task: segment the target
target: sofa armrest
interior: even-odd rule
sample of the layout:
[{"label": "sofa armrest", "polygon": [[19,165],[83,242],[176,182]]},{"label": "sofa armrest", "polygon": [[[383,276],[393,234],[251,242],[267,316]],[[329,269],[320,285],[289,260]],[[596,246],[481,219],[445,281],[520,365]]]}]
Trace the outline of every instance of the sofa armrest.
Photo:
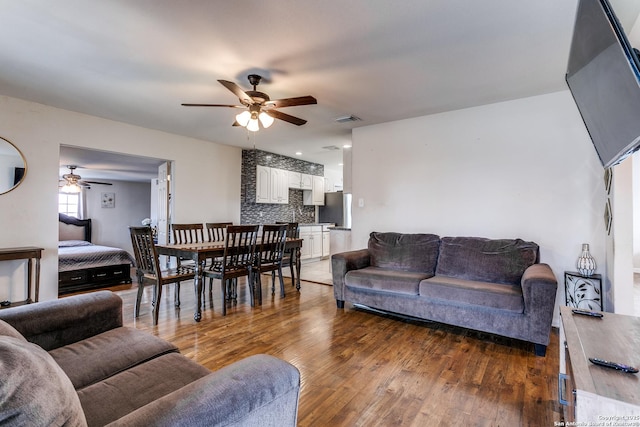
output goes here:
[{"label": "sofa armrest", "polygon": [[357,250],[345,252],[332,255],[331,259],[332,267],[332,274],[334,295],[338,303],[339,308],[344,302],[344,280],[346,273],[350,271],[364,268],[370,266],[370,254],[368,249]]},{"label": "sofa armrest", "polygon": [[254,355],[218,370],[138,409],[108,426],[162,426],[187,425],[191,427],[198,426],[271,426],[276,427],[296,426],[300,385],[300,374],[297,368],[287,362],[268,355]]},{"label": "sofa armrest", "polygon": [[28,340],[42,347],[47,351],[76,342],[123,325],[122,311],[122,298],[109,291],[101,291],[92,293],[82,294],[59,299],[46,301],[0,310],[0,319],[10,324]]},{"label": "sofa armrest", "polygon": [[549,337],[553,318],[557,289],[557,281],[555,276],[549,265],[541,263],[532,265],[525,270],[521,282],[524,301],[524,307],[525,315],[530,319],[528,323],[530,330],[531,341],[540,344],[547,345],[549,341]]}]

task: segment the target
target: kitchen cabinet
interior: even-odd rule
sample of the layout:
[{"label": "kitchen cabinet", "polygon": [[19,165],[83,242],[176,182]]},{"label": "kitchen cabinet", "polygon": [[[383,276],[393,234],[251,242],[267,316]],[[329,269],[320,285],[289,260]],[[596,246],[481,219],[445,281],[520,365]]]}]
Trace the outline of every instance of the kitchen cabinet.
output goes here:
[{"label": "kitchen cabinet", "polygon": [[312,197],[313,205],[324,205],[324,176],[313,176],[313,182]]},{"label": "kitchen cabinet", "polygon": [[289,171],[288,176],[289,188],[298,189],[302,189],[302,173]]},{"label": "kitchen cabinet", "polygon": [[256,177],[256,203],[270,203],[271,172],[269,167],[257,166]]},{"label": "kitchen cabinet", "polygon": [[289,188],[299,189],[306,190],[313,190],[313,175],[305,174],[297,172],[288,171],[288,184]]},{"label": "kitchen cabinet", "polygon": [[331,177],[325,177],[324,188],[325,193],[343,191],[343,186],[341,181],[336,181]]},{"label": "kitchen cabinet", "polygon": [[351,239],[351,230],[343,228],[334,228],[330,230],[330,255],[350,251],[352,250]]},{"label": "kitchen cabinet", "polygon": [[307,190],[312,190],[313,188],[313,179],[312,175],[306,174],[301,174],[301,184],[300,189]]},{"label": "kitchen cabinet", "polygon": [[271,168],[271,203],[288,204],[289,200],[288,195],[288,171],[279,169]]},{"label": "kitchen cabinet", "polygon": [[315,258],[319,258],[323,256],[323,239],[322,226],[318,225],[314,225],[310,226],[300,226],[300,238],[303,239],[300,257],[301,260]]},{"label": "kitchen cabinet", "polygon": [[[330,254],[330,233],[328,229],[327,230],[322,232],[322,257],[324,258],[329,256]],[[324,231],[324,226],[323,229]]]},{"label": "kitchen cabinet", "polygon": [[306,205],[324,206],[324,176],[311,176],[312,180],[312,190],[305,190],[303,193],[303,204]]},{"label": "kitchen cabinet", "polygon": [[256,203],[265,203],[288,204],[288,192],[289,184],[288,171],[279,169],[262,166],[257,165],[256,174]]}]

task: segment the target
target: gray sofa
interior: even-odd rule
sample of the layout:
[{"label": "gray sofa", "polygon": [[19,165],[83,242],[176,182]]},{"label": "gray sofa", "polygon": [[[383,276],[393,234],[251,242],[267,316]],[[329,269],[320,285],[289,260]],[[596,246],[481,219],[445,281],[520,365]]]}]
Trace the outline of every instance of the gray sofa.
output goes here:
[{"label": "gray sofa", "polygon": [[296,426],[300,381],[299,371],[288,363],[267,355],[252,356],[213,372],[183,356],[174,345],[137,329],[122,326],[122,300],[112,292],[103,291],[0,310],[0,425],[31,426],[103,426]]},{"label": "gray sofa", "polygon": [[343,308],[345,301],[385,311],[491,333],[534,343],[535,355],[544,356],[549,341],[557,288],[556,278],[548,265],[539,263],[539,249],[537,244],[517,239],[490,239],[475,237],[442,237],[432,234],[409,234],[372,232],[366,249],[332,255],[332,270],[334,293],[339,308]]}]

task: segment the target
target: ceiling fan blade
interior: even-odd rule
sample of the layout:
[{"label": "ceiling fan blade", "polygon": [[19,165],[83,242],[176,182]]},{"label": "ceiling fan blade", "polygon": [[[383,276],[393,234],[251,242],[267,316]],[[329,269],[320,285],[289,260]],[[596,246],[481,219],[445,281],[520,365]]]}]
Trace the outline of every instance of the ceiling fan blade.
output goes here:
[{"label": "ceiling fan blade", "polygon": [[246,108],[246,106],[241,105],[221,104],[208,104],[188,103],[183,103],[180,105],[184,106],[193,107],[220,107],[241,108]]},{"label": "ceiling fan blade", "polygon": [[242,126],[236,121],[238,120],[234,120],[233,124],[232,125],[232,126],[236,127],[238,126]]},{"label": "ceiling fan blade", "polygon": [[287,114],[274,109],[275,110],[269,110],[265,111],[268,115],[274,118],[282,120],[293,124],[299,126],[303,125],[308,122],[303,119],[293,116]]},{"label": "ceiling fan blade", "polygon": [[311,96],[303,96],[297,97],[274,100],[266,102],[266,106],[273,106],[273,108],[280,108],[285,107],[306,105],[317,104],[317,100]]},{"label": "ceiling fan blade", "polygon": [[222,80],[218,80],[219,84],[220,83],[233,93],[239,98],[241,102],[245,103],[248,105],[252,105],[254,102],[252,98],[239,86],[235,83],[230,81]]},{"label": "ceiling fan blade", "polygon": [[94,181],[90,181],[84,180],[83,181],[79,181],[77,182],[81,185],[89,185],[93,184],[102,185],[114,185],[111,183]]}]

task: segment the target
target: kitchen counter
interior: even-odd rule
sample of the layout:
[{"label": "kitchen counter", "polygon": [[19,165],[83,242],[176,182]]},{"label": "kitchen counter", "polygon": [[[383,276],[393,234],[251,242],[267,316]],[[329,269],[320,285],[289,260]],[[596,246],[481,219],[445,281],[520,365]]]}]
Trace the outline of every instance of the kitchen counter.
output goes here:
[{"label": "kitchen counter", "polygon": [[351,231],[351,228],[347,227],[337,226],[332,226],[328,227],[329,230],[344,231]]},{"label": "kitchen counter", "polygon": [[317,231],[328,232],[330,228],[334,226],[336,224],[332,223],[300,223],[299,226],[301,229],[304,228],[312,228],[312,231]]}]

